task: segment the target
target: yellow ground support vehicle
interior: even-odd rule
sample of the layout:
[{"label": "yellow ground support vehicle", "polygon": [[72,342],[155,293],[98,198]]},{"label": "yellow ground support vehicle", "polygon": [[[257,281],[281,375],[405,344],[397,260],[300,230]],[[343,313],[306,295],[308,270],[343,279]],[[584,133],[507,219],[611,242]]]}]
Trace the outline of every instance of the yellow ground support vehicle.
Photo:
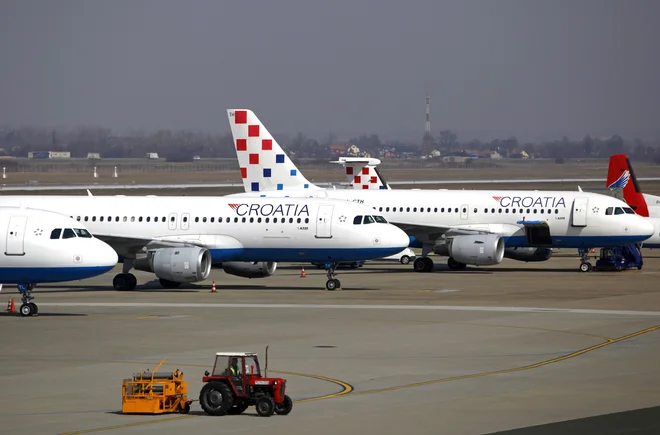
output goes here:
[{"label": "yellow ground support vehicle", "polygon": [[183,372],[177,369],[173,372],[161,373],[156,373],[166,359],[163,359],[159,365],[151,372],[147,370],[136,374],[130,379],[123,379],[122,384],[122,413],[141,414],[189,413],[192,401],[187,399],[187,384],[184,380]]}]

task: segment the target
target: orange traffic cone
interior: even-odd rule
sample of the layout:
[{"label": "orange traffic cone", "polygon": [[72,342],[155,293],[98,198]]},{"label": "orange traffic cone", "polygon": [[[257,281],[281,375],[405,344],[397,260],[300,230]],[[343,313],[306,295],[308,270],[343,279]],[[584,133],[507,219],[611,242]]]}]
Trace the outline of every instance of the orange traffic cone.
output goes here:
[{"label": "orange traffic cone", "polygon": [[300,278],[305,278],[306,276],[304,268],[304,267],[303,265],[301,273]]},{"label": "orange traffic cone", "polygon": [[11,313],[15,313],[16,311],[15,304],[13,298],[9,298],[11,299],[8,302],[8,304],[7,311]]},{"label": "orange traffic cone", "polygon": [[215,282],[213,279],[212,283],[212,287],[211,292],[215,293],[216,291],[217,293],[216,288]]}]

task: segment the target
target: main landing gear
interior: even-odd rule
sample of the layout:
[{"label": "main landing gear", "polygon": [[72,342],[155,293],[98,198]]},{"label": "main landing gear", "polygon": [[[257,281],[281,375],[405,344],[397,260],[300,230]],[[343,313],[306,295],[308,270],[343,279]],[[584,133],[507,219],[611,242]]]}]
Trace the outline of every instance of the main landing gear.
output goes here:
[{"label": "main landing gear", "polygon": [[341,284],[339,280],[335,278],[335,270],[339,263],[326,263],[325,267],[326,269],[328,279],[326,283],[326,289],[332,291],[338,288],[341,288]]},{"label": "main landing gear", "polygon": [[38,306],[34,303],[30,301],[35,298],[30,294],[34,286],[30,283],[25,284],[18,284],[18,290],[22,295],[21,299],[22,303],[19,310],[21,316],[25,317],[32,316],[38,314]]},{"label": "main landing gear", "polygon": [[[432,259],[428,257],[419,257],[414,261],[413,267],[416,272],[432,272],[434,269],[434,263]],[[447,264],[450,270],[460,270],[465,269],[467,265],[463,263],[458,262],[451,257],[448,257]]]},{"label": "main landing gear", "polygon": [[129,273],[133,266],[133,259],[124,259],[122,269],[122,273],[116,275],[113,280],[113,288],[116,290],[134,290],[137,285],[137,278],[131,273]]}]

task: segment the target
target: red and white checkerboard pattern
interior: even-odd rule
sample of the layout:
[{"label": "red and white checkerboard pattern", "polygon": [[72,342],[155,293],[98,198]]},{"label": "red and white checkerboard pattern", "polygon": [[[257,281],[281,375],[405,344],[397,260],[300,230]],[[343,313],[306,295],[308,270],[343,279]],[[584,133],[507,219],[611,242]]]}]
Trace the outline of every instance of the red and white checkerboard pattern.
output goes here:
[{"label": "red and white checkerboard pattern", "polygon": [[318,189],[315,185],[311,184],[299,171],[280,146],[252,111],[241,109],[229,109],[228,116],[244,186],[246,192],[253,192],[279,190]]},{"label": "red and white checkerboard pattern", "polygon": [[375,167],[364,163],[351,163],[345,162],[345,172],[350,188],[361,190],[383,190],[387,188],[382,182],[375,170]]}]

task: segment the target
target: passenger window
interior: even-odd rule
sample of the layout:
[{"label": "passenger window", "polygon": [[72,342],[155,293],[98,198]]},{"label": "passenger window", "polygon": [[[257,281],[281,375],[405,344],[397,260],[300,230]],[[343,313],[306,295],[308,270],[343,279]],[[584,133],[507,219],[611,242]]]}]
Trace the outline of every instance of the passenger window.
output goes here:
[{"label": "passenger window", "polygon": [[68,228],[64,229],[62,238],[65,239],[71,238],[75,238],[76,237],[74,232],[72,229]]},{"label": "passenger window", "polygon": [[555,214],[558,214],[558,209],[555,209]]},{"label": "passenger window", "polygon": [[484,213],[488,213],[488,209],[486,207],[484,210]]},{"label": "passenger window", "polygon": [[150,222],[151,217],[150,219],[149,215],[147,218],[146,216],[146,222]]},{"label": "passenger window", "polygon": [[278,218],[273,218],[273,223],[277,223],[278,222]]},{"label": "passenger window", "polygon": [[84,219],[85,222],[89,221],[88,220],[88,216],[85,216]]},{"label": "passenger window", "polygon": [[293,218],[289,218],[289,223],[293,223]]},{"label": "passenger window", "polygon": [[244,216],[242,219],[242,223],[245,223],[246,222],[246,218]]},{"label": "passenger window", "polygon": [[254,218],[252,216],[250,219],[250,223],[253,223],[254,222]]},{"label": "passenger window", "polygon": [[266,217],[265,219],[265,223],[269,223],[270,222],[270,218]]},{"label": "passenger window", "polygon": [[477,208],[474,208],[474,213],[477,213]]},{"label": "passenger window", "polygon": [[207,218],[205,217],[204,216],[202,220],[205,224],[207,222]]},{"label": "passenger window", "polygon": [[59,239],[62,231],[60,228],[59,228],[52,230],[50,238],[53,239]]},{"label": "passenger window", "polygon": [[[301,223],[301,218],[297,218],[297,223]],[[259,222],[261,222],[261,218],[259,218]]]},{"label": "passenger window", "polygon": [[223,218],[221,217],[218,218],[218,223],[222,223],[223,222]]},{"label": "passenger window", "polygon": [[410,212],[410,207],[407,207],[406,210],[408,212]]},{"label": "passenger window", "polygon": [[235,217],[234,219],[234,223],[238,223],[238,217]]},{"label": "passenger window", "polygon": [[365,217],[364,215],[364,219],[363,223],[365,224],[368,224],[375,223],[374,218],[372,216],[366,215]]},{"label": "passenger window", "polygon": [[381,211],[383,211],[383,207],[379,207],[379,211],[383,212]]},{"label": "passenger window", "polygon": [[135,218],[133,215],[131,218],[131,222],[135,222]]},{"label": "passenger window", "polygon": [[362,216],[355,216],[353,223],[355,225],[360,225],[362,220]]},{"label": "passenger window", "polygon": [[210,220],[211,223],[214,223],[215,219],[214,217],[211,217]]},{"label": "passenger window", "polygon": [[141,218],[140,216],[138,219],[139,222],[142,222],[143,220],[142,216]]},{"label": "passenger window", "polygon": [[390,208],[388,207],[386,207],[386,212],[389,212]]},{"label": "passenger window", "polygon": [[505,213],[509,214],[507,213],[509,213],[509,209],[507,209],[509,208],[505,209]]},{"label": "passenger window", "polygon": [[103,222],[104,221],[104,217],[102,216],[99,217],[100,222]]},{"label": "passenger window", "polygon": [[438,212],[438,208],[434,208],[434,212],[437,213]]},{"label": "passenger window", "polygon": [[309,223],[309,218],[305,218],[305,223]]},{"label": "passenger window", "polygon": [[85,238],[92,238],[92,236],[87,230],[83,229],[74,229],[75,232],[78,237]]}]

